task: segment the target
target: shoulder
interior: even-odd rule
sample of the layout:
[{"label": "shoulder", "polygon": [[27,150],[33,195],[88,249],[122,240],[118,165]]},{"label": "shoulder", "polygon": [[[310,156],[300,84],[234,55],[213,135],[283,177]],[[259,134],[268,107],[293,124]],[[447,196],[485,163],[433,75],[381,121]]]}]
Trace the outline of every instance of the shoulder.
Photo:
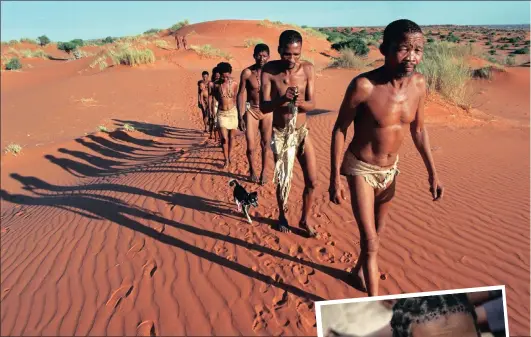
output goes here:
[{"label": "shoulder", "polygon": [[301,64],[303,70],[308,74],[308,73],[312,73],[314,70],[314,65],[311,63],[307,61],[302,61]]},{"label": "shoulder", "polygon": [[423,74],[422,74],[418,72],[414,72],[412,80],[414,85],[421,90],[425,90],[426,88],[426,80]]},{"label": "shoulder", "polygon": [[267,62],[263,67],[262,69],[262,73],[270,73],[268,74],[274,75],[278,73],[279,72],[280,62],[281,61],[275,60],[273,61]]},{"label": "shoulder", "polygon": [[348,89],[354,93],[363,95],[364,94],[370,94],[375,86],[371,80],[371,72],[367,72],[358,75],[352,79],[349,85]]},{"label": "shoulder", "polygon": [[251,71],[250,67],[248,67],[244,69],[243,70],[241,73],[241,77],[244,78],[248,78],[252,73],[252,69]]}]

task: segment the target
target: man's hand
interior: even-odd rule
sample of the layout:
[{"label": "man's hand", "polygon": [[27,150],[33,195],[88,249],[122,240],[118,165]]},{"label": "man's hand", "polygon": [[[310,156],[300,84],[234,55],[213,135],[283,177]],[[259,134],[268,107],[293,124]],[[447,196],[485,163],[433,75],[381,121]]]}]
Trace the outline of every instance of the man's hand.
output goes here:
[{"label": "man's hand", "polygon": [[285,100],[290,101],[291,101],[298,95],[297,91],[297,87],[288,87],[284,96]]},{"label": "man's hand", "polygon": [[238,119],[238,129],[241,131],[245,132],[246,130],[246,125],[243,117],[241,116],[239,116]]},{"label": "man's hand", "polygon": [[329,189],[330,199],[333,203],[338,204],[338,205],[342,203],[342,200],[346,200],[345,193],[345,191],[340,181],[335,183],[331,183]]},{"label": "man's hand", "polygon": [[436,176],[435,177],[431,177],[429,178],[430,190],[431,193],[433,198],[433,201],[436,201],[442,199],[444,192],[444,188],[442,184],[438,179]]},{"label": "man's hand", "polygon": [[297,107],[301,107],[305,102],[305,98],[301,96],[298,96],[296,99],[295,104],[293,104]]}]

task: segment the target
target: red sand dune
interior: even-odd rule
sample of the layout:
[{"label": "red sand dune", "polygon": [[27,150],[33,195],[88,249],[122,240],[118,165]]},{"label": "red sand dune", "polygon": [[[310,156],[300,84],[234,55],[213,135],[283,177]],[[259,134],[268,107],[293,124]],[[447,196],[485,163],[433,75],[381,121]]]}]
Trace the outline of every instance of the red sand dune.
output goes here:
[{"label": "red sand dune", "polygon": [[[196,83],[203,68],[211,69],[219,60],[200,60],[190,51],[170,51],[165,61],[138,68],[113,67],[102,72],[80,73],[88,61],[57,62],[19,73],[2,73],[2,147],[13,141],[26,146],[20,156],[1,155],[1,244],[0,315],[2,335],[214,335],[316,335],[313,301],[366,296],[346,282],[346,269],[356,262],[359,236],[349,203],[337,207],[327,200],[330,135],[345,88],[357,71],[325,69],[317,77],[317,108],[308,121],[318,152],[319,183],[310,219],[320,233],[316,239],[304,239],[294,234],[282,234],[269,229],[277,215],[273,184],[260,187],[246,183],[245,137],[237,135],[232,170],[221,170],[222,150],[204,137],[196,101]],[[389,294],[506,284],[511,336],[529,333],[529,121],[522,116],[529,111],[529,68],[514,68],[490,81],[481,80],[473,83],[489,102],[469,113],[450,106],[435,95],[430,97],[426,111],[434,157],[447,192],[443,201],[434,204],[429,195],[425,168],[410,139],[400,151],[401,162],[397,196],[382,243],[380,268],[386,279],[381,282],[381,294]],[[190,43],[208,44],[229,49],[235,58],[235,78],[243,66],[252,63],[251,50],[236,46],[244,40],[242,25],[250,30],[256,22],[221,22],[192,25]],[[254,223],[250,226],[235,210],[228,181],[231,177],[240,180],[250,190],[259,190],[259,207],[251,211]],[[302,176],[297,166],[290,201],[289,221],[294,225],[301,210]],[[138,128],[136,132],[93,132],[99,124],[112,129],[126,122]],[[269,42],[275,59],[276,33],[257,26],[256,35]],[[218,41],[222,33],[217,25],[225,25],[229,41]]]}]

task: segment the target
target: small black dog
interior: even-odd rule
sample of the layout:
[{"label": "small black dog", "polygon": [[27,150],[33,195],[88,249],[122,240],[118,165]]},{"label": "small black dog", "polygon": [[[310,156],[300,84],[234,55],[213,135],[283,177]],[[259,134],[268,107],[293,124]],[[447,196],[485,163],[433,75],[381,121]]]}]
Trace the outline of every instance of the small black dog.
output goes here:
[{"label": "small black dog", "polygon": [[249,223],[253,223],[248,213],[248,211],[250,206],[257,207],[258,205],[258,199],[257,192],[248,193],[243,186],[241,186],[235,179],[229,180],[229,186],[234,186],[233,196],[240,213],[243,210],[244,215],[246,216]]}]

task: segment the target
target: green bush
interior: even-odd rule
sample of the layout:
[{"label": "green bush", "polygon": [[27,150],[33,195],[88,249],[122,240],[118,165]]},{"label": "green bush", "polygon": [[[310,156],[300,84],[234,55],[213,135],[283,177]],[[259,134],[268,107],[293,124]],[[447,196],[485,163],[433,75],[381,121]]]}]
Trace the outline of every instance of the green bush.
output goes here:
[{"label": "green bush", "polygon": [[457,43],[461,40],[460,39],[451,33],[451,34],[448,35],[446,39],[448,42]]},{"label": "green bush", "polygon": [[78,47],[84,46],[84,41],[81,39],[74,39],[70,41],[70,42],[74,44]]},{"label": "green bush", "polygon": [[112,43],[116,40],[115,39],[109,36],[107,37],[101,41],[103,42],[101,43],[108,44]]},{"label": "green bush", "polygon": [[154,34],[158,33],[162,30],[160,29],[150,29],[146,31],[143,33],[145,34],[151,35]]},{"label": "green bush", "polygon": [[45,35],[42,35],[37,38],[39,42],[40,45],[43,46],[44,46],[50,43],[51,42],[49,38]]},{"label": "green bush", "polygon": [[474,39],[472,39],[468,42],[473,43],[477,41]]},{"label": "green bush", "polygon": [[489,51],[490,56],[491,55],[495,55],[496,54],[496,50],[492,49],[490,50]]},{"label": "green bush", "polygon": [[170,27],[171,32],[172,31],[176,31],[185,26],[189,25],[189,21],[186,19],[183,21],[181,21],[177,23]]},{"label": "green bush", "polygon": [[368,46],[366,45],[365,41],[357,37],[353,37],[346,40],[342,41],[332,44],[332,48],[339,51],[343,49],[349,49],[353,51],[356,55],[363,56],[368,54],[369,50]]},{"label": "green bush", "polygon": [[525,48],[518,49],[513,52],[513,54],[529,54],[529,47],[525,47]]},{"label": "green bush", "polygon": [[33,40],[35,39],[27,38],[21,38],[20,41],[22,43],[24,43],[37,44],[37,41]]},{"label": "green bush", "polygon": [[432,38],[428,38],[427,41],[427,43],[433,43],[434,41],[434,39]]},{"label": "green bush", "polygon": [[509,55],[505,60],[505,64],[511,66],[516,64],[514,55]]},{"label": "green bush", "polygon": [[487,46],[492,45],[491,41],[489,41],[484,44]]},{"label": "green bush", "polygon": [[10,58],[12,59],[5,65],[6,70],[17,70],[22,68],[22,64],[21,64],[19,59],[15,57],[14,58]]},{"label": "green bush", "polygon": [[67,52],[69,54],[78,47],[77,45],[71,42],[58,42],[57,44],[57,48],[60,50]]}]

